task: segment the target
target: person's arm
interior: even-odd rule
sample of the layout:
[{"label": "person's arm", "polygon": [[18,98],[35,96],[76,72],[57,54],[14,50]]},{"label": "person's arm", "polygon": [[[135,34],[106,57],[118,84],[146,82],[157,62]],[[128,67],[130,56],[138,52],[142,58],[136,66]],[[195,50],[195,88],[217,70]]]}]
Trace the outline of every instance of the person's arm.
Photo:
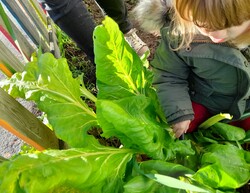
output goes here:
[{"label": "person's arm", "polygon": [[167,28],[162,29],[162,39],[160,44],[155,53],[154,59],[151,63],[153,69],[154,75],[154,79],[153,84],[156,89],[160,103],[162,107],[168,122],[174,129],[175,133],[181,133],[176,135],[178,137],[180,134],[185,132],[188,128],[190,121],[194,117],[193,113],[192,104],[190,99],[189,92],[188,78],[190,70],[189,66],[178,56],[178,54],[169,48],[169,43],[167,39]]}]

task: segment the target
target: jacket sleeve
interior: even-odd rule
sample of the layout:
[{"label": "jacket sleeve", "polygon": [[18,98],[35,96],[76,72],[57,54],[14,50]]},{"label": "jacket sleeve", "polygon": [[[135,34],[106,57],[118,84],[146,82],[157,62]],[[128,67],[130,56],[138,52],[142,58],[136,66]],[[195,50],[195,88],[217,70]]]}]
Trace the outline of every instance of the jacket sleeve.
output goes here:
[{"label": "jacket sleeve", "polygon": [[192,120],[194,116],[192,105],[189,94],[188,79],[190,69],[188,65],[178,56],[178,53],[169,48],[169,44],[167,38],[167,32],[166,28],[162,28],[162,38],[160,44],[155,53],[154,59],[151,63],[153,68],[154,76],[153,85],[156,89],[158,95],[159,101],[162,107],[166,117],[169,124],[173,124],[181,121],[188,120]]}]

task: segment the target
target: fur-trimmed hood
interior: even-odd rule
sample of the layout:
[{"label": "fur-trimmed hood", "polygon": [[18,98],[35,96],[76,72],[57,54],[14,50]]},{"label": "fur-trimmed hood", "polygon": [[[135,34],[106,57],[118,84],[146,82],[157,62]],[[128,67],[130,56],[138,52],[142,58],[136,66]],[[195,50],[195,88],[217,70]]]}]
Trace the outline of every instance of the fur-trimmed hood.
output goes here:
[{"label": "fur-trimmed hood", "polygon": [[170,9],[172,6],[172,0],[140,0],[133,10],[132,13],[136,21],[141,29],[149,33],[152,33],[158,35],[160,34],[160,30],[166,23],[167,19],[169,19],[168,13]]}]

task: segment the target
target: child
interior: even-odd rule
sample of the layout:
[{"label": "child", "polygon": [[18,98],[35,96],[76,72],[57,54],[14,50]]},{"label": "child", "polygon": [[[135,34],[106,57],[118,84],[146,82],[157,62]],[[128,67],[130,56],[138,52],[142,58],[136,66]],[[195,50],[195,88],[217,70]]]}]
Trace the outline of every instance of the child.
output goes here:
[{"label": "child", "polygon": [[[154,59],[151,63],[154,73],[154,85],[168,122],[172,127],[176,137],[180,137],[184,133],[193,131],[201,123],[213,115],[220,113],[230,113],[233,117],[233,125],[239,126],[245,129],[250,129],[250,118],[242,120],[243,114],[250,113],[250,91],[249,89],[250,83],[250,5],[249,0],[172,0],[172,21],[169,26],[161,28],[161,42],[155,53]],[[152,6],[158,1],[151,0]],[[143,1],[137,6],[142,6]]]}]

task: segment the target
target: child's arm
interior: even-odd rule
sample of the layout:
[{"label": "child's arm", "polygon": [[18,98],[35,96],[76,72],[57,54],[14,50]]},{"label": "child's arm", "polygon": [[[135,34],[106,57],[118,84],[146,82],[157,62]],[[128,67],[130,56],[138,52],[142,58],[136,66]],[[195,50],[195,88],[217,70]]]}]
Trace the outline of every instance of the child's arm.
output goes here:
[{"label": "child's arm", "polygon": [[[150,63],[153,68],[154,76],[153,84],[156,89],[158,95],[159,101],[163,109],[165,115],[169,124],[172,125],[188,120],[192,120],[194,116],[192,105],[189,93],[189,85],[188,81],[189,75],[191,69],[182,57],[181,59],[178,53],[170,49],[168,41],[167,32],[163,30],[161,42],[155,53],[154,60]],[[181,124],[181,126],[175,126],[176,130],[179,130],[180,127],[182,131],[186,131],[186,127]]]}]

